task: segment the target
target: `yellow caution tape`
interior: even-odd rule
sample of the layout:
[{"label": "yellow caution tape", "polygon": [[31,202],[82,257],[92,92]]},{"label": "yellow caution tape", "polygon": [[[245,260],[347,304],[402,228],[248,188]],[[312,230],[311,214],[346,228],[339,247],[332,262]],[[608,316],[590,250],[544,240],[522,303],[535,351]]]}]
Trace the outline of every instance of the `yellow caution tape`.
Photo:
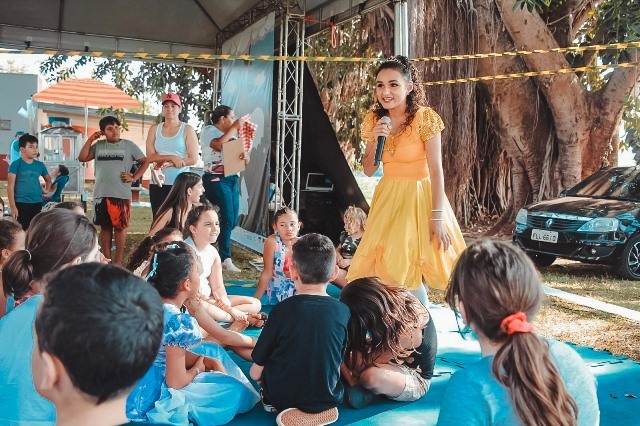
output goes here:
[{"label": "yellow caution tape", "polygon": [[[120,58],[168,60],[196,60],[201,61],[232,60],[283,61],[326,62],[351,62],[370,63],[383,62],[385,58],[310,56],[250,55],[210,54],[196,54],[182,53],[178,54],[162,53],[153,54],[142,52],[97,52],[69,51],[45,49],[26,49],[22,50],[0,50],[0,53],[61,55],[76,56],[91,56],[107,58]],[[610,50],[619,50],[629,48],[640,48],[640,41],[636,42],[616,43],[601,45],[562,47],[545,50],[523,50],[507,52],[496,52],[416,58],[410,60],[416,62],[443,61],[492,58],[507,56],[513,56],[537,54],[558,53]]]},{"label": "yellow caution tape", "polygon": [[640,48],[640,40],[639,42],[617,43],[602,45],[576,46],[560,48],[556,48],[545,50],[523,50],[508,52],[479,53],[475,54],[454,55],[435,57],[429,57],[412,59],[412,61],[419,62],[438,61],[459,60],[476,59],[491,58],[507,56],[515,56],[537,54],[557,53],[578,52],[590,51],[611,50],[619,50],[629,48]]},{"label": "yellow caution tape", "polygon": [[632,68],[640,65],[640,62],[629,62],[623,63],[609,65],[591,66],[568,68],[553,70],[531,71],[532,72],[515,73],[499,75],[495,75],[475,77],[471,77],[458,79],[437,81],[433,82],[423,82],[422,84],[426,86],[431,86],[462,83],[484,81],[505,79],[516,78],[531,77],[543,75],[547,75],[564,74],[592,70],[602,70],[618,68]]}]

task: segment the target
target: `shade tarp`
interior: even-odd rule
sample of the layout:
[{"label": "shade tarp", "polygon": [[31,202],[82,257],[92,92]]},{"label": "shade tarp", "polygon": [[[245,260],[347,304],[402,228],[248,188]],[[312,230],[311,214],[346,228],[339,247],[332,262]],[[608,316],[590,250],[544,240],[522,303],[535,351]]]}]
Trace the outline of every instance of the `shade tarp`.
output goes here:
[{"label": "shade tarp", "polygon": [[60,82],[41,91],[34,95],[33,99],[40,102],[44,102],[89,107],[87,106],[100,107],[127,108],[140,108],[140,103],[120,89],[105,83],[91,79],[69,79]]}]

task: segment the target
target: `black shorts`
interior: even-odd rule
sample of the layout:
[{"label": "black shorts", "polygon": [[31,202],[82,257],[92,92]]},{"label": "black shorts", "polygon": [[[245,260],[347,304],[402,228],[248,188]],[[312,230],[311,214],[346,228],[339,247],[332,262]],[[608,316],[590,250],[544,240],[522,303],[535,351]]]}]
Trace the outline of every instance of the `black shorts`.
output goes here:
[{"label": "black shorts", "polygon": [[94,224],[101,226],[112,227],[116,229],[125,229],[129,228],[131,199],[121,199],[117,198],[105,197],[96,202],[94,206]]},{"label": "black shorts", "polygon": [[37,214],[41,212],[42,208],[42,202],[36,203],[24,203],[16,202],[16,207],[18,211],[18,216],[17,220],[25,231],[28,229],[32,220]]}]

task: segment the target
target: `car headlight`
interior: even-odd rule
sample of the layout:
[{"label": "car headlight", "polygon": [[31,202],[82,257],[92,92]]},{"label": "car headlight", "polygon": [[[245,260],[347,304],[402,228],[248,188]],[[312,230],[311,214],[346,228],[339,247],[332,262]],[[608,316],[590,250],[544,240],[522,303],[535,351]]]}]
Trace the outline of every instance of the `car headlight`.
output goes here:
[{"label": "car headlight", "polygon": [[619,223],[618,219],[612,218],[596,218],[585,223],[576,231],[581,232],[607,232],[618,231]]},{"label": "car headlight", "polygon": [[522,208],[524,209],[520,209],[515,218],[515,222],[518,224],[522,225],[526,225],[527,221],[527,217],[528,213],[526,209]]}]

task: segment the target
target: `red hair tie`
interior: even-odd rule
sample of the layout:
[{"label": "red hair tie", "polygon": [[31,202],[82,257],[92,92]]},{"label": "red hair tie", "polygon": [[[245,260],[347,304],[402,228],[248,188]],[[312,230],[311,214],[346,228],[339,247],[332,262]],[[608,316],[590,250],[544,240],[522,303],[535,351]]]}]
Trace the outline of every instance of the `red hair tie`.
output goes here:
[{"label": "red hair tie", "polygon": [[532,331],[533,327],[530,323],[526,321],[526,314],[520,311],[515,313],[504,318],[500,325],[501,329],[506,332],[507,335],[511,335],[515,333],[528,333]]}]

